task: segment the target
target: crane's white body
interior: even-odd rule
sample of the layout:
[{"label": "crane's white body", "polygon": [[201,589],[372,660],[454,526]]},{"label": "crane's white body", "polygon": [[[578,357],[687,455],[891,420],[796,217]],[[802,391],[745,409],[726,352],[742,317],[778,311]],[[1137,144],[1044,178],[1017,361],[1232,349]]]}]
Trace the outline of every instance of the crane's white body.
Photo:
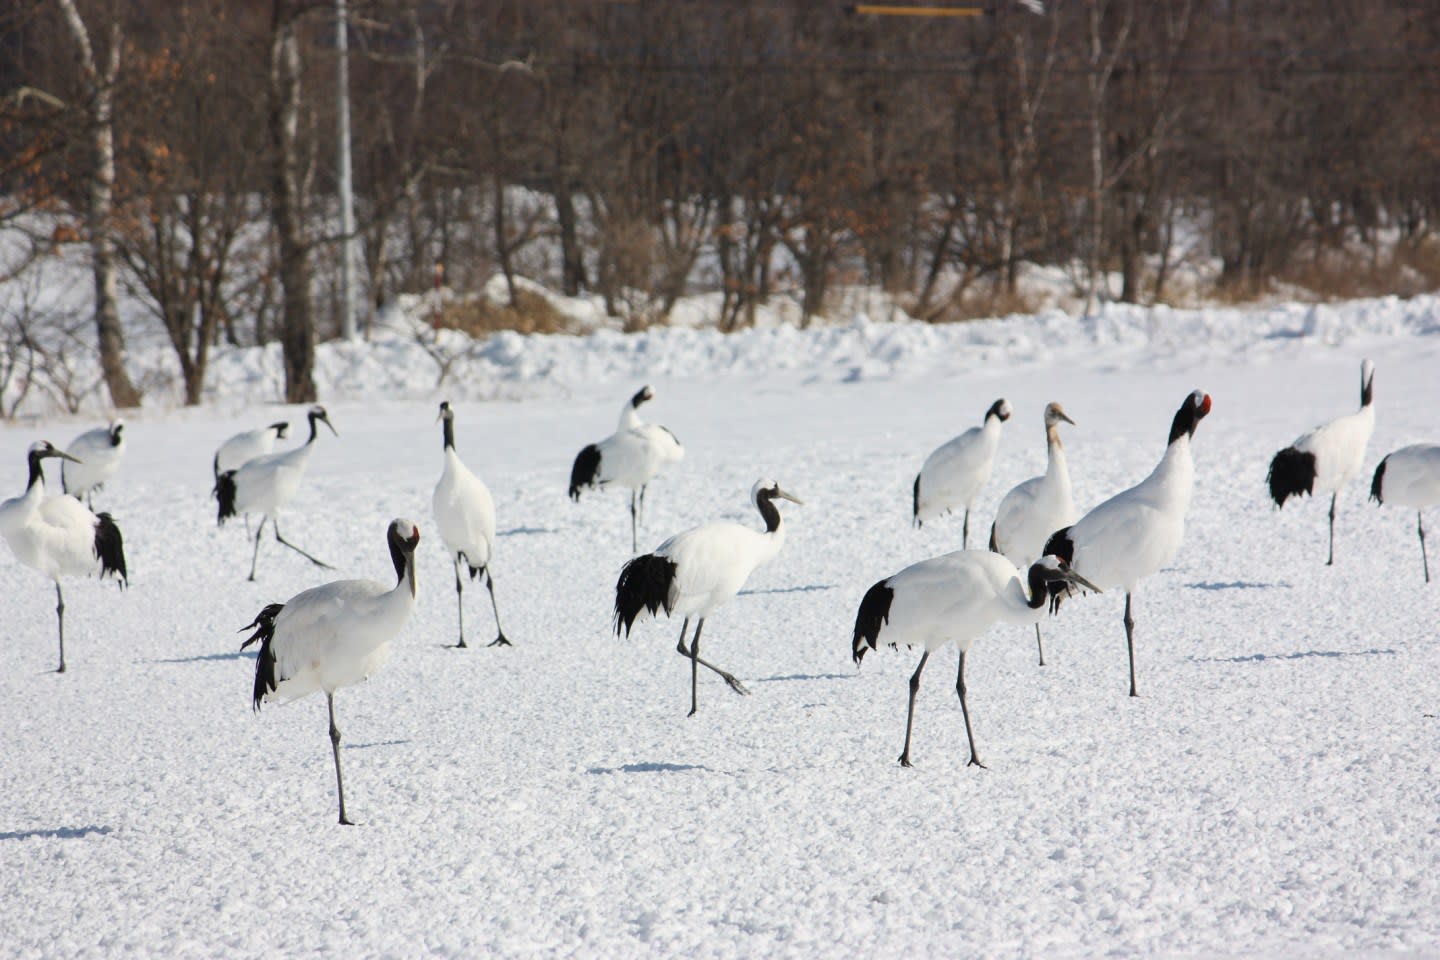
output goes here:
[{"label": "crane's white body", "polygon": [[1010,405],[1002,399],[993,404],[980,427],[973,427],[942,445],[929,454],[914,482],[912,504],[913,520],[918,525],[962,507],[966,513],[963,538],[968,539],[969,512],[978,494],[990,478],[1004,420],[1010,416]]},{"label": "crane's white body", "polygon": [[1096,506],[1069,529],[1074,546],[1073,569],[1102,588],[1119,587],[1132,594],[1140,580],[1160,570],[1175,557],[1183,538],[1185,519],[1193,493],[1194,465],[1189,434],[1170,442],[1158,465],[1143,481]]},{"label": "crane's white body", "polygon": [[213,460],[213,471],[216,476],[226,471],[237,470],[251,460],[271,454],[285,424],[273,424],[263,428],[238,433],[226,440],[218,449]]},{"label": "crane's white body", "polygon": [[1440,504],[1440,443],[1417,443],[1397,449],[1384,457],[1383,487],[1376,493],[1384,504],[1410,507],[1419,509]]},{"label": "crane's white body", "polygon": [[654,395],[647,387],[624,405],[620,413],[616,432],[595,444],[600,456],[599,467],[591,485],[602,488],[612,485],[638,490],[648,484],[667,465],[684,459],[684,448],[670,431],[661,425],[648,423],[639,416],[637,398],[644,397],[640,402],[647,402]]},{"label": "crane's white body", "polygon": [[92,429],[77,436],[66,450],[76,461],[64,461],[61,466],[62,488],[67,494],[79,498],[87,495],[103,486],[117,471],[126,451],[123,420],[116,420],[108,426]]},{"label": "crane's white body", "polygon": [[1299,452],[1313,454],[1315,459],[1313,494],[1334,493],[1361,473],[1367,447],[1375,427],[1375,410],[1372,403],[1357,411],[1337,418],[1298,437],[1290,446]]},{"label": "crane's white body", "polygon": [[320,690],[327,693],[366,680],[389,659],[391,641],[399,634],[413,610],[416,598],[405,579],[392,586],[364,578],[330,582],[304,591],[290,598],[275,619],[274,651],[277,685],[264,699],[294,700]]},{"label": "crane's white body", "polygon": [[669,538],[654,551],[655,555],[669,559],[676,564],[676,573],[671,586],[669,604],[671,614],[705,617],[734,597],[754,571],[774,558],[784,544],[785,528],[782,522],[772,534],[729,521],[717,521],[700,525]]},{"label": "crane's white body", "polygon": [[303,480],[314,446],[313,438],[293,449],[252,458],[234,471],[235,495],[235,512],[245,514],[258,514],[271,519],[294,498]]},{"label": "crane's white body", "polygon": [[101,566],[95,547],[95,532],[99,518],[72,495],[45,496],[43,479],[30,485],[23,495],[0,502],[0,532],[18,561],[56,581],[65,576],[99,575]]},{"label": "crane's white body", "polygon": [[986,550],[962,550],[917,562],[882,581],[893,593],[888,619],[880,633],[880,641],[895,646],[920,647],[930,653],[950,643],[967,652],[974,640],[997,623],[1027,625],[1040,622],[1046,612],[1045,606],[1030,607],[1030,593],[1017,567],[1001,554]]},{"label": "crane's white body", "polygon": [[451,445],[445,449],[441,476],[433,492],[432,505],[440,536],[452,558],[462,558],[474,568],[487,567],[493,554],[496,531],[496,518],[493,497],[484,483],[464,464]]},{"label": "crane's white body", "polygon": [[1387,455],[1377,467],[1371,487],[1371,498],[1380,503],[1414,508],[1417,512],[1417,531],[1422,553],[1422,567],[1426,584],[1430,581],[1423,523],[1423,508],[1440,503],[1440,444],[1420,443],[1398,449]]},{"label": "crane's white body", "polygon": [[1025,480],[1006,493],[998,506],[993,535],[993,546],[1018,568],[1026,567],[1040,557],[1051,533],[1076,521],[1079,513],[1074,504],[1068,465],[1056,422],[1052,422],[1050,411],[1059,407],[1057,403],[1047,406],[1046,424],[1047,465],[1045,474]]}]

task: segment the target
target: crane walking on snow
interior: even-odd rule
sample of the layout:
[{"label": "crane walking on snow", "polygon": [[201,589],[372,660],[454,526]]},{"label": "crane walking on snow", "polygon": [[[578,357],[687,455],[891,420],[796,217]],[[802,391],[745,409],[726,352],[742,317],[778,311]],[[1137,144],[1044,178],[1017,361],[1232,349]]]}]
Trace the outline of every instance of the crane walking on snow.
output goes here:
[{"label": "crane walking on snow", "polygon": [[241,649],[260,642],[252,694],[252,707],[258,712],[262,703],[273,699],[294,700],[321,689],[326,693],[330,738],[335,769],[340,823],[350,825],[346,812],[340,751],[341,735],[335,721],[334,696],[336,689],[364,681],[389,659],[391,642],[406,623],[414,607],[416,595],[415,550],[420,538],[418,527],[410,520],[396,519],[387,528],[387,543],[397,579],[393,587],[371,580],[338,580],[300,592],[284,603],[270,603],[241,631],[254,630]]},{"label": "crane walking on snow", "polygon": [[1334,524],[1338,491],[1361,471],[1366,449],[1375,425],[1373,390],[1374,364],[1366,358],[1361,366],[1361,405],[1359,411],[1335,419],[1299,437],[1288,447],[1278,452],[1272,460],[1267,479],[1271,496],[1278,508],[1282,507],[1288,498],[1328,492],[1332,494],[1329,512],[1329,554],[1326,565],[1334,564]]},{"label": "crane walking on snow", "polygon": [[[669,617],[678,613],[684,617],[676,652],[690,659],[692,679],[691,717],[697,711],[698,666],[704,666],[719,675],[739,695],[749,692],[733,675],[700,658],[700,640],[706,618],[738,593],[754,570],[771,560],[782,547],[786,535],[776,500],[782,499],[798,504],[803,503],[771,480],[760,479],[751,490],[751,499],[767,526],[763,533],[731,521],[716,521],[692,528],[666,540],[654,552],[634,558],[625,565],[616,584],[615,632],[618,637],[623,627],[627,637],[635,621],[647,613],[654,616],[662,608]],[[691,617],[697,617],[695,632],[688,650],[685,643]]]},{"label": "crane walking on snow", "polygon": [[962,550],[916,563],[870,587],[861,602],[853,629],[852,654],[858,667],[868,649],[878,649],[879,644],[921,646],[924,652],[910,680],[905,739],[899,763],[909,768],[914,708],[922,672],[932,653],[951,641],[960,649],[956,685],[970,749],[969,765],[986,766],[978,759],[968,709],[964,671],[967,654],[974,640],[997,622],[1020,624],[1039,623],[1049,602],[1052,606],[1074,586],[1099,592],[1099,588],[1074,572],[1059,558],[1047,556],[1031,565],[1023,576],[1004,555],[980,550]]},{"label": "crane walking on snow", "polygon": [[254,582],[260,540],[266,520],[270,521],[277,541],[295,551],[321,568],[332,569],[329,565],[284,539],[278,528],[278,511],[294,497],[304,476],[308,461],[318,435],[317,423],[323,422],[334,434],[338,435],[323,406],[315,405],[308,411],[309,435],[304,444],[285,452],[253,458],[237,469],[224,472],[217,478],[214,493],[219,503],[217,521],[219,525],[237,514],[259,513],[263,516],[255,532],[252,565],[248,579]]},{"label": "crane walking on snow", "polygon": [[[1075,424],[1058,403],[1052,402],[1045,407],[1043,415],[1047,449],[1047,468],[1044,474],[1024,481],[1013,488],[1002,498],[991,531],[989,549],[1004,555],[1018,568],[1027,567],[1041,556],[1051,532],[1074,522],[1078,515],[1073,502],[1068,466],[1058,430],[1060,422]],[[1034,624],[1040,666],[1046,665],[1038,619]]]},{"label": "crane walking on snow", "polygon": [[1175,557],[1183,537],[1184,525],[1193,492],[1194,466],[1191,443],[1198,422],[1210,413],[1211,397],[1197,389],[1184,400],[1173,419],[1165,453],[1147,479],[1098,505],[1073,525],[1055,532],[1045,547],[1045,554],[1061,557],[1078,573],[1101,588],[1123,587],[1126,596],[1124,616],[1129,661],[1130,697],[1138,696],[1134,655],[1132,601],[1139,581],[1157,572]]},{"label": "crane walking on snow", "polygon": [[46,497],[42,464],[45,459],[58,458],[66,462],[79,463],[73,456],[43,441],[31,445],[28,452],[29,476],[25,492],[20,496],[0,503],[0,533],[20,562],[48,576],[56,584],[59,655],[58,673],[66,672],[64,641],[64,601],[60,581],[62,576],[113,575],[123,588],[128,580],[121,532],[109,513],[94,514],[76,498],[67,495]]},{"label": "crane walking on snow", "polygon": [[489,646],[511,646],[501,627],[490,564],[495,544],[496,520],[493,499],[486,485],[468,469],[456,453],[454,439],[454,412],[447,400],[440,404],[438,419],[443,421],[443,443],[444,465],[432,497],[432,504],[438,530],[455,568],[459,636],[457,647],[466,648],[463,621],[463,590],[465,572],[473,580],[483,573],[492,603],[498,634]]}]

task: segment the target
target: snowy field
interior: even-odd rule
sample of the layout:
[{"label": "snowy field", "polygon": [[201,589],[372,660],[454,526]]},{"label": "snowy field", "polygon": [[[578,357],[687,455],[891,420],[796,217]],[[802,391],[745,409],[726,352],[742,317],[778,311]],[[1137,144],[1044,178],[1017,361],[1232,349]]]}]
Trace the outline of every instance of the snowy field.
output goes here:
[{"label": "snowy field", "polygon": [[[1413,512],[1367,503],[1369,473],[1385,451],[1440,435],[1440,300],[1196,313],[1116,311],[1102,320],[1025,319],[945,328],[869,325],[720,337],[691,329],[582,339],[499,337],[449,389],[429,392],[425,361],[399,349],[382,377],[386,346],[326,348],[320,381],[338,438],[322,434],[304,486],[282,522],[286,537],[337,566],[330,574],[266,539],[255,584],[242,524],[215,528],[209,457],[229,434],[278,419],[259,354],[216,358],[216,399],[201,410],[149,410],[129,419],[128,460],[99,500],[125,531],[132,588],[72,581],[66,591],[68,673],[55,675],[54,594],[49,582],[0,552],[6,668],[0,679],[0,953],[17,957],[344,955],[774,957],[1241,955],[1271,957],[1440,952],[1440,583],[1423,586]],[[912,561],[959,547],[960,518],[909,527],[910,482],[928,450],[974,423],[1002,395],[1016,408],[971,527],[978,547],[1004,490],[1043,469],[1042,405],[1059,399],[1079,425],[1063,432],[1081,510],[1145,476],[1160,456],[1174,409],[1197,386],[1215,399],[1195,438],[1196,488],[1185,541],[1173,565],[1142,584],[1136,608],[1140,698],[1128,698],[1121,595],[1076,599],[1046,626],[1047,667],[1038,668],[1030,629],[997,627],[975,643],[966,674],[982,769],[969,768],[950,650],[935,656],[918,700],[912,770],[897,766],[913,651],[880,650],[854,668],[849,637],[864,589]],[[769,475],[807,502],[783,507],[790,537],[779,557],[706,624],[705,655],[742,677],[751,697],[702,675],[698,716],[687,719],[689,666],[674,650],[678,622],[645,622],[628,641],[610,635],[614,584],[630,543],[624,493],[565,499],[570,462],[581,446],[611,432],[621,401],[647,381],[658,395],[641,413],[678,433],[688,458],[651,486],[641,548],[693,524],[720,516],[760,525],[745,498],[754,479]],[[392,577],[383,530],[395,515],[420,523],[420,601],[389,662],[369,683],[337,693],[351,828],[337,826],[323,696],[250,711],[254,659],[237,632],[264,605],[336,576]],[[510,648],[455,650],[454,582],[430,520],[430,494],[442,464],[436,402],[455,401],[458,451],[495,493],[501,534],[493,569]],[[1307,499],[1275,512],[1263,487],[1268,458],[1306,428],[1358,406],[1360,358],[1375,359],[1378,423],[1363,478],[1340,495],[1335,567],[1326,568],[1325,504]],[[42,437],[62,445],[100,419],[37,421],[0,429],[0,497],[24,490],[26,445]],[[482,645],[493,627],[483,589],[467,591],[467,627]]]}]

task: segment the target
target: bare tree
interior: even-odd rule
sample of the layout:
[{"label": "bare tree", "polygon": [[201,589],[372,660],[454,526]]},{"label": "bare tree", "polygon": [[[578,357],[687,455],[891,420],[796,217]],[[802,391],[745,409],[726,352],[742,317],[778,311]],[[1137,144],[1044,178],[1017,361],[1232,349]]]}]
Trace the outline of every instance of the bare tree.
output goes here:
[{"label": "bare tree", "polygon": [[121,63],[122,43],[121,23],[114,9],[105,19],[106,48],[97,54],[88,28],[74,0],[55,0],[79,55],[79,68],[83,79],[90,130],[91,167],[88,173],[87,221],[95,292],[95,325],[101,366],[112,403],[119,408],[137,407],[141,401],[141,392],[132,384],[125,367],[124,335],[117,308],[117,262],[112,231],[116,175],[114,125],[114,96]]}]

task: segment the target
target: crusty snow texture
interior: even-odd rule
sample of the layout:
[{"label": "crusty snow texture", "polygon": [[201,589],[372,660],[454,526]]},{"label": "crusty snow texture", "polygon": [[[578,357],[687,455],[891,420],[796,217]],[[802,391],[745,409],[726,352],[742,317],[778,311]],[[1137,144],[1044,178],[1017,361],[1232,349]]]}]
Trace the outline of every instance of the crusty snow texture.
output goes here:
[{"label": "crusty snow texture", "polygon": [[[319,381],[339,437],[322,436],[301,491],[280,517],[285,537],[338,567],[324,572],[264,536],[258,584],[245,582],[250,550],[242,524],[214,525],[210,457],[228,435],[304,411],[273,407],[275,358],[257,350],[217,357],[214,396],[204,408],[128,413],[128,459],[96,500],[124,530],[131,589],[73,580],[66,589],[68,673],[56,676],[54,589],[0,551],[5,669],[0,674],[0,951],[11,957],[221,956],[704,957],[1231,955],[1278,957],[1440,950],[1440,584],[1423,585],[1414,513],[1366,502],[1368,478],[1340,492],[1335,567],[1326,567],[1326,503],[1306,498],[1275,511],[1263,483],[1269,458],[1302,431],[1357,406],[1359,359],[1375,359],[1378,422],[1364,477],[1389,449],[1440,436],[1440,300],[1236,311],[1117,310],[1079,322],[1056,315],[944,327],[856,323],[824,330],[493,338],[439,391],[428,360],[403,339],[324,348]],[[1047,667],[1036,666],[1032,630],[996,627],[974,644],[965,677],[977,742],[989,769],[969,768],[950,648],[932,656],[917,703],[911,769],[899,768],[907,684],[919,652],[881,650],[854,668],[849,635],[864,590],[910,563],[958,547],[959,517],[910,528],[909,483],[925,454],[1006,396],[1016,409],[975,514],[983,531],[1005,489],[1044,470],[1043,404],[1058,399],[1078,424],[1064,435],[1079,510],[1144,477],[1160,456],[1175,408],[1197,386],[1215,399],[1195,438],[1196,488],[1184,543],[1172,565],[1142,583],[1135,606],[1139,699],[1128,695],[1121,595],[1076,598],[1045,626]],[[806,502],[784,511],[790,534],[781,554],[705,624],[703,656],[738,675],[753,695],[742,698],[702,670],[697,716],[687,719],[690,665],[674,651],[679,622],[646,620],[627,640],[611,635],[613,589],[630,541],[624,491],[570,503],[564,489],[574,452],[611,429],[616,405],[645,382],[657,389],[650,414],[682,438],[689,456],[649,488],[641,549],[710,518],[760,524],[745,499],[754,480],[769,475]],[[250,711],[254,659],[237,633],[263,606],[333,577],[393,577],[383,537],[393,516],[420,521],[419,605],[379,674],[336,695],[352,827],[338,826],[324,697]],[[457,404],[457,449],[495,495],[499,534],[492,570],[511,648],[454,650],[454,579],[428,508],[443,456],[436,402]],[[0,497],[22,492],[28,443],[72,437],[86,421],[39,420],[0,428]],[[485,590],[468,583],[466,617],[479,630],[490,618]]]}]

